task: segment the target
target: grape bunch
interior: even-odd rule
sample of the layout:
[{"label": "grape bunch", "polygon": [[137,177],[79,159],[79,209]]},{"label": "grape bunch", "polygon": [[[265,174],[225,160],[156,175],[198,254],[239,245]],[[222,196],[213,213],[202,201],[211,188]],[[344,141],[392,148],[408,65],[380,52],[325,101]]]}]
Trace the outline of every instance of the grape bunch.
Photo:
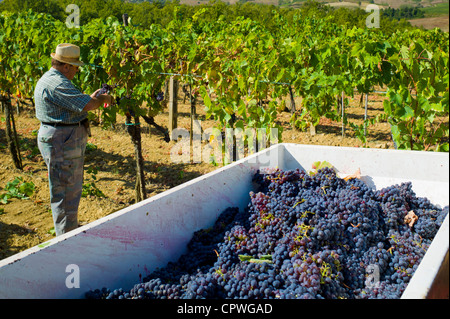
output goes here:
[{"label": "grape bunch", "polygon": [[113,87],[105,83],[104,84],[103,82],[102,87],[98,93],[96,94],[96,98],[97,97],[103,94],[108,94],[112,91]]},{"label": "grape bunch", "polygon": [[[448,206],[442,209],[431,204],[428,199],[415,196],[410,182],[391,186],[378,190],[373,190],[357,178],[345,180],[338,177],[332,168],[322,168],[311,174],[299,169],[282,171],[278,169],[271,172],[257,172],[252,179],[258,188],[251,192],[248,207],[244,210],[229,208],[224,211],[211,228],[195,232],[187,247],[187,252],[175,262],[170,262],[164,267],[156,270],[130,290],[101,288],[87,293],[87,298],[126,299],[202,299],[214,298],[253,299],[372,299],[400,298],[448,212]],[[412,210],[417,218],[413,224],[405,222],[405,216]]]},{"label": "grape bunch", "polygon": [[164,93],[162,92],[160,92],[156,94],[156,100],[159,102],[164,100]]}]

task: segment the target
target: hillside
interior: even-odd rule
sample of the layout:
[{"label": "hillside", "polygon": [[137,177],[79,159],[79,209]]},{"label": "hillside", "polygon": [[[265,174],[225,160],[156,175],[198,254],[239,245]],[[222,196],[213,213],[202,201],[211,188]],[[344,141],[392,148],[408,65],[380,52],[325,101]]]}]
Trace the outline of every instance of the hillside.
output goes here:
[{"label": "hillside", "polygon": [[[382,7],[400,8],[402,6],[420,6],[425,8],[428,7],[434,7],[441,4],[447,4],[448,9],[449,0],[378,0],[368,1],[348,0],[344,1],[334,0],[316,0],[319,2],[325,3],[331,6],[336,7],[360,7],[364,8],[368,3],[372,2]],[[270,5],[298,6],[307,1],[308,0],[240,0],[241,3],[249,2]],[[180,4],[196,5],[201,4],[206,4],[212,1],[209,0],[180,0]],[[239,0],[221,0],[226,3],[233,4],[239,2]]]},{"label": "hillside", "polygon": [[[348,0],[344,1],[338,0],[333,1],[327,0],[316,0],[319,2],[325,3],[332,7],[337,8],[343,7],[346,8],[366,8],[366,6],[372,2],[382,8],[389,8],[398,9],[407,6],[421,8],[425,13],[425,18],[407,20],[414,26],[422,26],[426,29],[432,29],[437,27],[444,31],[449,32],[449,0],[374,0],[368,1]],[[259,3],[269,5],[283,6],[297,8],[308,0],[254,0],[246,1],[242,1],[243,2]],[[206,4],[210,2],[210,0],[180,0],[180,4],[193,5]],[[224,2],[232,4],[237,3],[239,0],[221,0]]]}]

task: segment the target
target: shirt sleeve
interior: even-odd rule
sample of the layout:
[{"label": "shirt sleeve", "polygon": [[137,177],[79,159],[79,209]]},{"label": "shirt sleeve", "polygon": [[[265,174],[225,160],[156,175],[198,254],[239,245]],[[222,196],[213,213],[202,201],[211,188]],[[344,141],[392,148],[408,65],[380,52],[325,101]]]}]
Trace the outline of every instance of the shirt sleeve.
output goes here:
[{"label": "shirt sleeve", "polygon": [[53,102],[63,108],[67,109],[73,112],[82,112],[87,103],[91,100],[90,96],[82,93],[72,85],[60,85],[55,88],[53,95]]}]

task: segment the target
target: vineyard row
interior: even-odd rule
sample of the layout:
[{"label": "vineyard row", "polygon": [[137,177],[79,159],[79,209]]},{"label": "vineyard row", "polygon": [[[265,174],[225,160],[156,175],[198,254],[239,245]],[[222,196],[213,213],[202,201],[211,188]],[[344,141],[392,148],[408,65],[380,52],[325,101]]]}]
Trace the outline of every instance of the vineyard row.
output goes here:
[{"label": "vineyard row", "polygon": [[[290,24],[275,12],[273,18],[280,27],[274,32],[260,23],[237,16],[233,22],[219,20],[212,23],[207,21],[208,8],[204,8],[188,19],[179,19],[176,14],[168,26],[153,25],[147,29],[125,25],[115,18],[93,20],[79,28],[70,28],[48,15],[32,13],[1,13],[0,18],[0,89],[3,95],[18,93],[24,97],[32,96],[36,82],[50,65],[50,54],[59,43],[69,42],[81,46],[81,60],[92,67],[84,67],[75,82],[83,92],[93,92],[104,83],[116,86],[113,93],[119,104],[101,111],[103,123],[115,122],[116,114],[126,115],[130,123],[133,118],[139,123],[139,117],[151,118],[160,112],[163,104],[157,97],[164,89],[168,77],[176,75],[184,78],[194,98],[200,95],[206,108],[207,116],[215,118],[218,128],[276,128],[277,113],[284,108],[284,103],[295,95],[301,97],[303,103],[296,107],[291,118],[292,125],[303,130],[317,125],[322,117],[341,121],[351,127],[361,139],[365,136],[361,133],[371,121],[386,120],[391,125],[393,139],[399,149],[448,151],[449,122],[441,119],[449,115],[448,84],[448,34],[437,29],[429,31],[419,29],[388,34],[376,29],[351,28],[322,19],[300,15]],[[344,95],[354,97],[355,91],[361,94],[373,93],[374,87],[385,89],[384,113],[380,118],[368,120],[361,126],[348,122],[344,112],[337,105]]]}]

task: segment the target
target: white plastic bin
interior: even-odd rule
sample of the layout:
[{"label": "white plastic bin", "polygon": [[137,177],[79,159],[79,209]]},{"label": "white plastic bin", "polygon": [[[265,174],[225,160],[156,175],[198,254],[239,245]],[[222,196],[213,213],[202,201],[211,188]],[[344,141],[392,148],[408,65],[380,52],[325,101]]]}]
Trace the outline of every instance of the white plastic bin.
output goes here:
[{"label": "white plastic bin", "polygon": [[[249,192],[253,189],[251,178],[258,168],[277,167],[283,169],[301,168],[308,171],[312,169],[312,163],[318,161],[328,161],[336,168],[340,177],[353,173],[360,167],[363,181],[376,189],[408,181],[412,182],[413,189],[418,196],[428,197],[432,203],[442,207],[449,204],[449,153],[442,153],[320,146],[284,144],[279,144],[169,190],[32,248],[0,261],[0,298],[83,298],[87,290],[105,287],[129,289],[157,267],[163,267],[170,261],[176,261],[183,252],[194,231],[211,226],[224,209],[231,206],[246,207],[249,201]],[[442,287],[436,288],[436,282],[442,283],[441,276],[447,280],[446,288],[448,297],[448,258],[449,234],[448,215],[402,298],[426,298],[441,291]],[[79,274],[79,288],[70,279],[75,273]]]}]

